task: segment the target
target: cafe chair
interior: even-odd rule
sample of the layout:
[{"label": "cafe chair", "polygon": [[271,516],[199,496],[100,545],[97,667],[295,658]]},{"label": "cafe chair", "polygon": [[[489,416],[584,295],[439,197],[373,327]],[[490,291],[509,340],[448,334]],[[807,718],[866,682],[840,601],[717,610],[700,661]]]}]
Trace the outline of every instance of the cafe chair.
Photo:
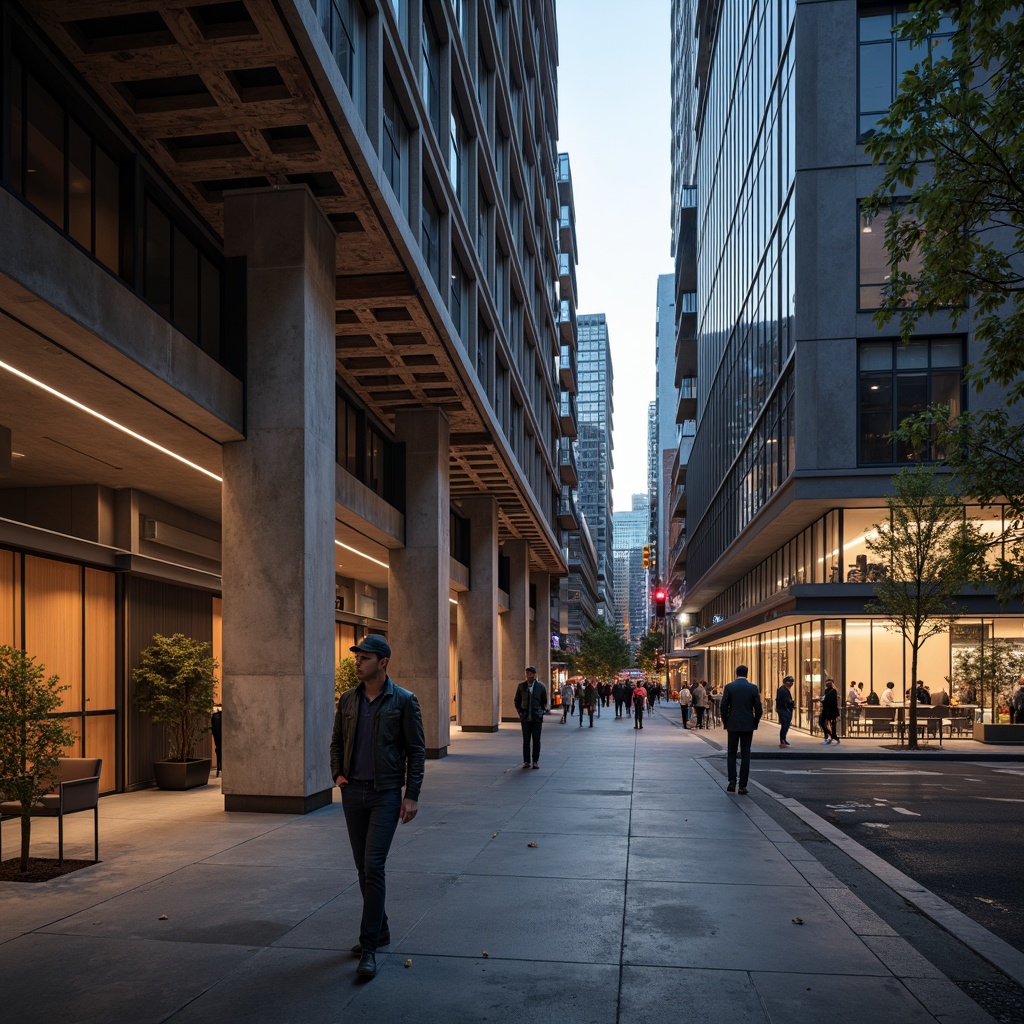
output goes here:
[{"label": "cafe chair", "polygon": [[[98,863],[98,807],[100,776],[102,758],[61,758],[59,761],[55,788],[29,810],[33,817],[56,817],[58,821],[58,851],[59,863],[63,866],[63,821],[65,816],[82,811],[94,810],[94,860]],[[15,817],[20,818],[22,814],[21,804],[17,801],[0,802],[0,820]],[[0,861],[2,861],[2,849],[0,849]]]}]

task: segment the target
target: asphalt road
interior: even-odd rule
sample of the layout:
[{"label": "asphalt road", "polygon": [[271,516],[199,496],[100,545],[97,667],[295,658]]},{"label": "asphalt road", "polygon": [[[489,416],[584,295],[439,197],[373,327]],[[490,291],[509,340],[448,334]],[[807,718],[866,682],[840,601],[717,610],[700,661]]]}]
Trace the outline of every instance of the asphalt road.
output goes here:
[{"label": "asphalt road", "polygon": [[1024,952],[1024,764],[990,763],[897,764],[890,762],[823,763],[819,761],[753,761],[750,778],[782,796],[794,798],[1009,943]]}]

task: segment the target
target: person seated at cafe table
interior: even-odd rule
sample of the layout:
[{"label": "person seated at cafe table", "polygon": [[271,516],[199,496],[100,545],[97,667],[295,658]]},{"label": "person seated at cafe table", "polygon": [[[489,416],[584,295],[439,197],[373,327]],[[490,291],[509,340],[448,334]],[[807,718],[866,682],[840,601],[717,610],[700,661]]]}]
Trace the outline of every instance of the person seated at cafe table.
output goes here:
[{"label": "person seated at cafe table", "polygon": [[882,695],[881,702],[883,706],[890,707],[897,707],[902,706],[902,702],[897,699],[894,682],[890,681],[886,683],[886,687]]},{"label": "person seated at cafe table", "polygon": [[918,705],[931,705],[932,701],[929,689],[922,680],[918,680],[916,685],[915,694],[915,698]]},{"label": "person seated at cafe table", "polygon": [[847,696],[847,704],[854,707],[863,703],[863,696],[856,681],[851,681]]}]

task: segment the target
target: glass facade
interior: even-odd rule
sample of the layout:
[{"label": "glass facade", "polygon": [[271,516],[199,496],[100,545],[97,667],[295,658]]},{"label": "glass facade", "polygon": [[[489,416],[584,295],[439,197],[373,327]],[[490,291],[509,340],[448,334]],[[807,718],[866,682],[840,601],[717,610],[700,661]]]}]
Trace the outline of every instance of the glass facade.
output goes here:
[{"label": "glass facade", "polygon": [[772,2],[755,5],[723,5],[705,109],[697,126],[698,264],[698,352],[697,429],[687,473],[688,529],[687,577],[701,577],[789,475],[794,463],[793,357],[795,298],[794,243],[795,118],[793,24],[794,4]]}]

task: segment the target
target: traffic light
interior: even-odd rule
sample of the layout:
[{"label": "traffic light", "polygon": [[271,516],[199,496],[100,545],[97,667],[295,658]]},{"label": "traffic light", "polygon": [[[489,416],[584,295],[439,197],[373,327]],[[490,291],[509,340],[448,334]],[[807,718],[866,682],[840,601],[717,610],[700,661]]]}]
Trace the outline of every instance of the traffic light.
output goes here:
[{"label": "traffic light", "polygon": [[654,591],[655,613],[657,617],[665,617],[666,607],[667,590],[663,587],[659,587]]},{"label": "traffic light", "polygon": [[644,545],[642,549],[642,567],[647,570],[651,565],[650,552],[650,545]]}]

